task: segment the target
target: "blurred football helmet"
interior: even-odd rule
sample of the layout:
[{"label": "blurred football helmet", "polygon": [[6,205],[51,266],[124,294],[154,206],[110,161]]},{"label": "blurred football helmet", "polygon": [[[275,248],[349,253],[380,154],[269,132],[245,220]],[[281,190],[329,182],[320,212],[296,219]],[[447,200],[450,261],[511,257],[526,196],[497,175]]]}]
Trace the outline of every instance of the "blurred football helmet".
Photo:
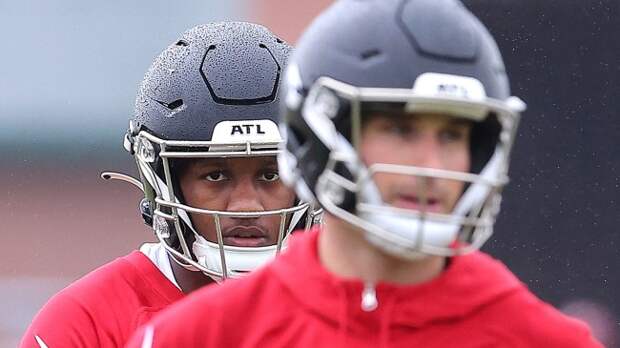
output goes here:
[{"label": "blurred football helmet", "polygon": [[[402,258],[415,259],[429,255],[449,256],[478,249],[491,234],[500,203],[502,187],[506,184],[509,157],[521,112],[526,106],[520,99],[510,96],[508,81],[502,59],[495,42],[483,25],[457,0],[343,0],[337,2],[314,21],[301,38],[285,74],[282,120],[280,126],[287,147],[279,158],[280,172],[283,180],[296,188],[299,197],[307,201],[317,200],[327,212],[355,226],[364,233],[368,241],[385,251]],[[412,166],[378,163],[367,166],[360,158],[359,144],[364,116],[373,112],[443,114],[473,122],[470,142],[471,172],[458,172]],[[373,179],[377,173],[414,176],[421,187],[421,210],[400,209],[385,203]],[[430,178],[463,181],[465,189],[451,213],[426,212],[425,183]]]},{"label": "blurred football helmet", "polygon": [[[260,25],[237,22],[224,22],[198,26],[189,30],[157,57],[145,76],[136,99],[135,113],[125,138],[125,147],[135,158],[140,176],[140,182],[133,182],[144,190],[145,197],[139,206],[145,222],[153,228],[156,236],[176,261],[188,269],[201,271],[218,281],[250,271],[272,258],[284,247],[290,232],[297,227],[308,228],[315,217],[308,204],[297,200],[295,205],[285,209],[267,211],[245,212],[219,211],[190,206],[184,201],[175,167],[180,159],[276,156],[282,141],[276,122],[278,110],[279,84],[291,47]],[[263,247],[237,247],[223,244],[221,218],[255,218],[267,215],[279,216],[280,226],[277,244]],[[207,241],[192,224],[192,214],[208,214],[214,221],[218,242]]]}]

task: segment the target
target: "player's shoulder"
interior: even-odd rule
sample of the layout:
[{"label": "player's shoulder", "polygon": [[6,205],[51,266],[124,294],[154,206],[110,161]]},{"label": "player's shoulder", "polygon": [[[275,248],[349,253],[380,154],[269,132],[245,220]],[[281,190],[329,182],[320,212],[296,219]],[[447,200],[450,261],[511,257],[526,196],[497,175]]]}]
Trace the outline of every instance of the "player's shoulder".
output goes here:
[{"label": "player's shoulder", "polygon": [[268,320],[273,320],[277,310],[273,311],[274,315],[268,315],[274,304],[278,302],[277,296],[282,294],[268,267],[263,267],[240,279],[233,279],[227,280],[221,284],[214,284],[206,286],[193,292],[183,299],[171,305],[158,314],[150,323],[137,330],[128,343],[126,347],[164,347],[175,346],[192,347],[215,346],[240,346],[242,338],[239,332],[252,332],[256,330],[258,325]]},{"label": "player's shoulder", "polygon": [[[108,312],[113,310],[117,307],[122,307],[123,303],[115,304],[118,300],[126,303],[132,292],[137,292],[135,284],[139,283],[140,273],[140,267],[143,257],[136,251],[105,264],[81,277],[51,297],[36,315],[32,325],[49,322],[54,323],[59,327],[77,326],[81,322],[80,318],[100,317],[102,312]],[[123,296],[118,295],[123,292]]]},{"label": "player's shoulder", "polygon": [[68,304],[73,302],[80,303],[88,302],[92,299],[100,301],[103,293],[110,292],[117,292],[118,288],[114,289],[116,284],[126,282],[130,279],[136,277],[137,271],[130,261],[136,259],[135,252],[126,256],[121,257],[101,266],[85,275],[72,283],[52,297],[50,302],[60,302],[64,304]]},{"label": "player's shoulder", "polygon": [[123,283],[127,287],[131,288],[131,284],[138,283],[142,276],[143,270],[147,265],[148,259],[137,250],[125,256],[120,257],[97,268],[74,282],[57,294],[60,297],[71,297],[82,301],[99,296],[103,293],[111,292],[118,293],[118,285]]},{"label": "player's shoulder", "polygon": [[21,347],[38,347],[44,344],[55,346],[85,346],[98,342],[97,330],[95,320],[101,320],[111,309],[111,299],[115,298],[110,294],[119,288],[114,286],[119,283],[118,278],[125,276],[130,268],[128,259],[135,257],[131,255],[119,258],[92,271],[74,282],[51,297],[35,316],[22,340]]},{"label": "player's shoulder", "polygon": [[504,338],[508,338],[515,346],[573,347],[577,348],[602,347],[593,337],[587,325],[579,320],[565,315],[549,304],[539,299],[526,288],[500,299],[488,311],[495,313],[490,317],[494,317],[501,328],[494,331]]},{"label": "player's shoulder", "polygon": [[[66,346],[70,345],[69,342],[74,343],[74,334],[91,337],[95,337],[95,330],[92,324],[91,314],[88,309],[79,298],[79,293],[73,285],[71,285],[50,298],[34,317],[23,337],[20,347],[44,347],[48,344]],[[64,336],[57,333],[60,331],[64,332]]]}]

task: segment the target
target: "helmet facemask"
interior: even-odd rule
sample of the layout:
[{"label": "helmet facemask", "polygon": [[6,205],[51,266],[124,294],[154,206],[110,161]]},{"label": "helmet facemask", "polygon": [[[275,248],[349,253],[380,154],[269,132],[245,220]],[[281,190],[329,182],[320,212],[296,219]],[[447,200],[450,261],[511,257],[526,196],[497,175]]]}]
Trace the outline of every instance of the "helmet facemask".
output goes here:
[{"label": "helmet facemask", "polygon": [[[324,169],[317,179],[313,192],[320,203],[329,213],[359,228],[370,243],[389,253],[402,258],[415,259],[428,255],[452,256],[478,249],[490,237],[501,199],[501,190],[508,180],[507,173],[510,150],[514,139],[520,112],[525,106],[518,98],[511,97],[506,102],[485,97],[483,86],[475,79],[443,74],[422,74],[413,89],[373,88],[358,88],[327,77],[319,78],[311,88],[300,110],[300,115],[307,125],[329,152]],[[487,146],[486,156],[471,152],[471,173],[385,163],[364,164],[359,157],[363,115],[377,106],[407,113],[437,113],[465,119],[474,123],[472,130],[490,128],[489,124],[498,124],[496,135],[484,135],[490,137],[493,143]],[[414,176],[421,205],[419,210],[398,208],[385,203],[374,179],[378,175]],[[465,189],[450,213],[427,212],[428,203],[426,199],[429,180],[449,180],[462,182]],[[464,88],[437,93],[431,87],[442,84],[449,87],[454,85]],[[343,120],[349,124],[343,127]]]},{"label": "helmet facemask", "polygon": [[[233,212],[207,209],[186,204],[179,184],[178,169],[174,166],[181,161],[211,158],[227,158],[276,156],[279,152],[280,139],[263,139],[259,141],[228,142],[216,141],[178,141],[161,139],[146,130],[141,130],[131,140],[136,161],[147,193],[149,189],[153,192],[152,197],[145,196],[152,208],[153,228],[158,239],[177,262],[188,270],[201,271],[218,282],[228,278],[238,277],[260,266],[273,258],[286,246],[289,235],[296,228],[309,228],[315,218],[313,209],[309,209],[309,204],[300,202],[296,198],[294,206],[275,210]],[[225,244],[221,222],[225,219],[255,219],[266,216],[278,217],[279,223],[277,242],[272,245],[256,247],[242,247]],[[212,220],[217,241],[208,241],[196,228],[192,218],[198,216],[207,216]],[[268,121],[275,128],[273,122]]]}]

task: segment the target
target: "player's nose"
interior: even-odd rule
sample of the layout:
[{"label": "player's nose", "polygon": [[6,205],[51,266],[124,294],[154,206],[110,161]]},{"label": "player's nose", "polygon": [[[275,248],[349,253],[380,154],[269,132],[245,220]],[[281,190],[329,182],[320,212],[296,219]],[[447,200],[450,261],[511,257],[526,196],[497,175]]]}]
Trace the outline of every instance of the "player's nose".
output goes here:
[{"label": "player's nose", "polygon": [[236,182],[232,190],[227,209],[228,211],[239,212],[264,211],[264,207],[259,196],[259,192],[256,181],[249,177],[245,177]]},{"label": "player's nose", "polygon": [[408,149],[405,149],[412,155],[408,158],[411,162],[410,165],[427,168],[442,169],[441,152],[441,144],[435,135],[431,133],[422,135],[416,142],[409,144]]}]

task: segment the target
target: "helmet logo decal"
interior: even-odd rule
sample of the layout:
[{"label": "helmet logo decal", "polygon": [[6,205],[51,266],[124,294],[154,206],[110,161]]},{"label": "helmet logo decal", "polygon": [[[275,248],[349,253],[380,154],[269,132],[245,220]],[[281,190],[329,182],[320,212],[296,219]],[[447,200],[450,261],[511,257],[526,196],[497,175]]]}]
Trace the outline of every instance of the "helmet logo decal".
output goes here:
[{"label": "helmet logo decal", "polygon": [[219,122],[215,127],[213,132],[212,141],[222,143],[244,143],[248,142],[257,144],[262,143],[280,143],[282,139],[278,128],[274,121],[267,119],[263,119],[261,120],[251,120],[223,121]]},{"label": "helmet logo decal", "polygon": [[417,78],[413,87],[413,92],[417,95],[432,97],[443,97],[456,98],[477,101],[484,101],[486,98],[486,93],[484,87],[480,81],[474,78],[470,77],[456,75],[433,73],[424,73]]},{"label": "helmet logo decal", "polygon": [[461,85],[453,84],[440,84],[437,86],[438,92],[437,90],[438,94],[455,95],[459,96],[466,99],[468,98],[468,90],[462,86]]},{"label": "helmet logo decal", "polygon": [[229,135],[242,134],[248,134],[252,133],[252,130],[255,129],[255,133],[258,134],[265,134],[265,133],[261,128],[261,124],[243,124],[239,125],[233,125],[232,127],[231,134]]}]

